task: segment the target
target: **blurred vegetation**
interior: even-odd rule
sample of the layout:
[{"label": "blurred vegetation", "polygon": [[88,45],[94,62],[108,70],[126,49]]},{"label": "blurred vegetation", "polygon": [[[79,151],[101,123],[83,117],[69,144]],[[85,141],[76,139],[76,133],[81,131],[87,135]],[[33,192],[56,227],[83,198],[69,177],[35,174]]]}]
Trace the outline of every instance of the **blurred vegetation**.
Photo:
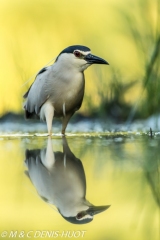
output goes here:
[{"label": "blurred vegetation", "polygon": [[159,67],[160,61],[160,26],[159,24],[160,20],[158,15],[160,8],[160,1],[154,1],[152,2],[148,0],[140,0],[137,5],[136,11],[134,11],[130,14],[126,11],[123,10],[119,12],[124,16],[124,20],[126,23],[126,30],[128,26],[128,31],[134,41],[139,54],[139,59],[141,60],[141,64],[144,70],[144,73],[141,80],[142,82],[142,89],[141,94],[138,100],[136,105],[132,108],[129,117],[131,121],[136,114],[139,108],[139,118],[145,118],[151,115],[159,112],[159,103],[160,97],[159,93],[160,89],[160,71]]},{"label": "blurred vegetation", "polygon": [[160,29],[159,20],[160,4],[158,0],[139,0],[135,1],[131,0],[123,0],[119,2],[115,0],[86,1],[82,0],[72,1],[74,0],[67,1],[37,0],[33,1],[23,0],[8,1],[0,0],[1,4],[0,15],[1,24],[0,33],[1,68],[0,75],[0,94],[1,98],[0,105],[0,114],[1,116],[8,112],[23,113],[22,105],[23,103],[22,96],[34,79],[34,76],[26,85],[22,86],[29,78],[37,73],[45,64],[58,55],[61,50],[70,45],[75,44],[82,44],[90,47],[93,53],[106,59],[110,64],[110,66],[92,66],[86,72],[86,88],[84,101],[80,113],[86,116],[97,116],[105,119],[110,117],[117,122],[128,120],[131,121],[136,118],[146,118],[152,114],[159,113],[160,89],[160,71],[159,67],[160,61]]}]

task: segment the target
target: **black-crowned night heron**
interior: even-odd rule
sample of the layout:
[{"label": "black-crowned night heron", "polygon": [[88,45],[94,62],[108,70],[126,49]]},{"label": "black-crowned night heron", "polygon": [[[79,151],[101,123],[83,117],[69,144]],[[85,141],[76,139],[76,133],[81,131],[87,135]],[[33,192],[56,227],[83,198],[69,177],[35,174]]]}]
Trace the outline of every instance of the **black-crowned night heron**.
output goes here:
[{"label": "black-crowned night heron", "polygon": [[63,138],[63,152],[53,152],[52,143],[51,138],[48,138],[47,149],[37,150],[26,150],[26,158],[25,162],[27,166],[28,170],[27,175],[31,180],[41,198],[48,203],[52,204],[56,206],[59,212],[64,219],[72,223],[79,224],[87,223],[93,220],[94,215],[100,213],[104,211],[110,207],[110,205],[102,206],[95,206],[88,201],[87,201],[85,197],[86,193],[86,181],[85,174],[82,163],[71,151],[69,147],[65,138]]},{"label": "black-crowned night heron", "polygon": [[109,64],[105,60],[96,56],[92,55],[90,49],[87,47],[79,45],[75,45],[67,48],[62,51],[58,56],[54,64],[50,66],[44,68],[40,70],[36,77],[34,82],[24,96],[27,99],[24,105],[26,119],[31,118],[35,115],[39,116],[43,120],[47,122],[47,126],[49,135],[53,134],[52,133],[52,125],[53,117],[62,117],[62,134],[65,134],[65,130],[69,121],[71,117],[81,106],[83,99],[84,94],[85,84],[84,70],[88,67],[93,64]]}]

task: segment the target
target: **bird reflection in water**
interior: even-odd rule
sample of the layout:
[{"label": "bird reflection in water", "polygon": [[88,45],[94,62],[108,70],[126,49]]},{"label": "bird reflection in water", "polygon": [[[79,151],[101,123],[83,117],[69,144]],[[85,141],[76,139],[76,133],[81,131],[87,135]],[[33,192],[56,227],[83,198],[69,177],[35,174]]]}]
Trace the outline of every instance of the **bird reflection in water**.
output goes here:
[{"label": "bird reflection in water", "polygon": [[86,181],[84,169],[82,163],[71,151],[68,145],[67,141],[65,137],[62,138],[63,144],[63,152],[58,151],[53,153],[52,143],[52,139],[48,138],[47,147],[46,149],[26,150],[26,158],[25,162],[28,169],[26,173],[30,179],[37,191],[41,198],[48,203],[55,205],[63,218],[71,223],[78,224],[82,224],[87,223],[92,221],[95,214],[101,213],[110,207],[110,205],[102,206],[95,206],[88,201],[87,201],[85,197],[86,193]]}]

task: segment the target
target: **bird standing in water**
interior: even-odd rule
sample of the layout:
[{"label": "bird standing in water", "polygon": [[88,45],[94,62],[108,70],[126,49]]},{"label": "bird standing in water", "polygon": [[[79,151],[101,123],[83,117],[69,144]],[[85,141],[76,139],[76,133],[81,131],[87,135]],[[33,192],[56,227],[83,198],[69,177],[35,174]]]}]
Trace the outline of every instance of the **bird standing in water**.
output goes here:
[{"label": "bird standing in water", "polygon": [[87,47],[79,45],[75,45],[67,48],[62,51],[58,56],[54,64],[50,66],[44,68],[40,70],[35,79],[33,83],[25,94],[26,101],[24,105],[26,119],[32,118],[35,114],[36,115],[47,123],[48,133],[51,137],[52,133],[52,125],[53,117],[62,117],[62,134],[64,134],[68,123],[73,114],[80,108],[83,100],[84,93],[85,87],[85,83],[84,70],[88,68],[91,64],[108,64],[108,62],[101,58],[91,54],[91,50]]}]

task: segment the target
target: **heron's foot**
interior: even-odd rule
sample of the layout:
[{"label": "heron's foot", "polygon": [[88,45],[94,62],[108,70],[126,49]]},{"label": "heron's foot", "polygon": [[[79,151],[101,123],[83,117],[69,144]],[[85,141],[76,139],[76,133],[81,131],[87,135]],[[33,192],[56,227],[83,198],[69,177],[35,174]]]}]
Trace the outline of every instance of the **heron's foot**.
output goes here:
[{"label": "heron's foot", "polygon": [[61,132],[62,136],[65,136],[65,130],[62,130]]},{"label": "heron's foot", "polygon": [[48,132],[48,137],[52,137],[52,132]]}]

